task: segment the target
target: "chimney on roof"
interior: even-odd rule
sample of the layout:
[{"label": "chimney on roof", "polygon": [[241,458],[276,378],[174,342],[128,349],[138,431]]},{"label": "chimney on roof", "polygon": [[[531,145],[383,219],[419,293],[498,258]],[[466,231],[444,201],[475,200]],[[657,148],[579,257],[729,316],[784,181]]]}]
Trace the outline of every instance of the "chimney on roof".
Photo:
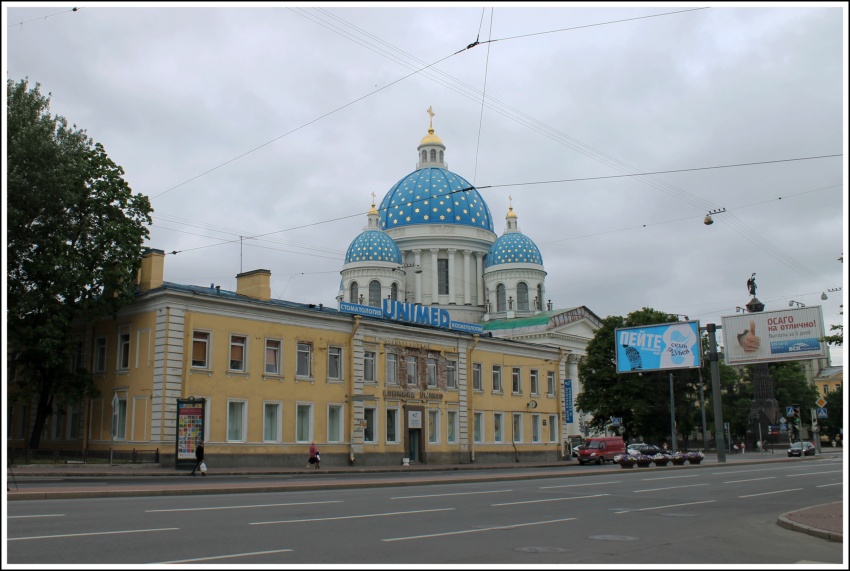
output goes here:
[{"label": "chimney on roof", "polygon": [[271,297],[270,279],[271,271],[263,269],[259,269],[248,272],[237,274],[237,294],[263,301],[269,301]]},{"label": "chimney on roof", "polygon": [[139,293],[143,293],[159,287],[163,285],[164,267],[164,258],[165,254],[163,250],[147,248],[143,252],[141,266],[138,272],[137,282],[139,286]]}]

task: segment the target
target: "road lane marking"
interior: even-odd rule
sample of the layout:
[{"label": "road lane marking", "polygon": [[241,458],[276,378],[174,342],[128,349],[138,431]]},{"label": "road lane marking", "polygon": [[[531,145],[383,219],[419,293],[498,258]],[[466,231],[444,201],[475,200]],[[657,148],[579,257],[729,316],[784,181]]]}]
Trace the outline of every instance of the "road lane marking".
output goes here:
[{"label": "road lane marking", "polygon": [[462,496],[479,494],[502,493],[509,492],[513,492],[513,490],[497,490],[493,491],[489,491],[467,492],[456,493],[438,494],[426,495],[406,496],[390,497],[389,499],[393,500],[400,499],[408,499],[429,498],[451,496]]},{"label": "road lane marking", "polygon": [[539,503],[544,502],[563,501],[581,499],[600,497],[607,496],[611,494],[595,494],[595,495],[564,498],[554,498],[535,500],[521,501],[495,504],[491,504],[491,507],[528,504]]},{"label": "road lane marking", "polygon": [[507,525],[503,526],[497,526],[486,528],[448,532],[414,536],[382,539],[381,542],[390,542],[429,538],[453,535],[457,535],[515,528],[549,524],[575,520],[578,518],[564,518],[560,519]]},{"label": "road lane marking", "polygon": [[666,490],[684,488],[703,486],[707,486],[708,484],[704,483],[698,484],[668,487],[652,489],[637,490],[633,490],[633,493],[638,493],[659,491]]},{"label": "road lane marking", "polygon": [[825,487],[839,485],[843,485],[842,481],[837,483],[827,484],[815,486],[818,487]]},{"label": "road lane marking", "polygon": [[241,557],[289,552],[295,551],[292,549],[279,549],[281,550],[276,550],[252,552],[248,552],[236,554],[214,556],[188,559],[167,561],[152,563],[150,564],[169,564],[186,563],[221,559]]},{"label": "road lane marking", "polygon": [[331,501],[304,502],[290,503],[266,504],[251,505],[229,506],[206,507],[190,508],[159,509],[155,510],[146,510],[146,513],[165,512],[197,511],[214,510],[240,509],[274,507],[307,505],[324,504],[337,503],[344,503],[340,500],[335,500]]},{"label": "road lane marking", "polygon": [[742,480],[728,481],[722,483],[726,484],[737,483],[746,482],[757,481],[770,479],[774,479],[777,477],[775,476],[771,476],[769,477],[759,478]]},{"label": "road lane marking", "polygon": [[178,530],[181,528],[161,528],[157,529],[124,530],[118,531],[96,532],[88,533],[68,534],[41,536],[35,536],[15,538],[8,538],[7,541],[13,541],[39,539],[48,539],[73,537],[92,536],[118,534],[143,533],[148,532],[171,531]]},{"label": "road lane marking", "polygon": [[676,504],[655,507],[635,509],[615,512],[613,513],[618,514],[636,512],[670,508],[675,507],[680,507],[685,506],[702,504],[715,502],[717,500],[707,500],[709,501],[704,501],[688,503]]},{"label": "road lane marking", "polygon": [[796,491],[802,490],[804,488],[794,488],[796,489],[781,490],[777,491],[767,492],[756,494],[737,496],[740,498],[753,497],[787,492]]},{"label": "road lane marking", "polygon": [[41,515],[29,515],[11,516],[7,516],[7,519],[26,518],[50,517],[64,517],[66,514],[43,514]]},{"label": "road lane marking", "polygon": [[817,475],[833,473],[839,473],[844,471],[842,470],[830,470],[832,471],[817,472],[813,472],[798,474],[790,474],[786,476],[788,477],[793,477],[804,476]]},{"label": "road lane marking", "polygon": [[589,486],[606,485],[619,484],[623,482],[617,481],[611,482],[600,482],[581,484],[560,485],[554,486],[539,487],[538,489],[548,489],[565,488],[578,487]]},{"label": "road lane marking", "polygon": [[780,467],[766,468],[743,470],[737,470],[725,472],[707,472],[706,475],[721,475],[738,474],[750,472],[759,472],[783,470],[786,471],[791,470],[812,468],[811,466],[803,465],[784,465]]},{"label": "road lane marking", "polygon": [[641,479],[644,481],[665,480],[669,479],[688,478],[698,477],[701,475],[695,474],[693,475],[670,476],[665,477],[647,478]]},{"label": "road lane marking", "polygon": [[249,525],[260,525],[275,524],[298,523],[343,520],[364,518],[393,516],[445,511],[452,511],[456,508],[439,508],[441,509],[418,510],[402,512],[390,512],[374,514],[367,514],[348,516],[342,516],[322,518],[315,518],[295,520],[286,520],[262,522],[250,522]]}]

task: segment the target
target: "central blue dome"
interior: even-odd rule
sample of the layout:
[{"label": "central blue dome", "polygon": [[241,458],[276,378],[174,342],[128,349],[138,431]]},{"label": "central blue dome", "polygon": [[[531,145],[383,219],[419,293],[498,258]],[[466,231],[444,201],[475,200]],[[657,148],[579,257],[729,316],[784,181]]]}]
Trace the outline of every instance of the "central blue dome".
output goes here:
[{"label": "central blue dome", "polygon": [[484,267],[487,268],[496,265],[512,263],[526,263],[543,265],[542,258],[538,248],[531,239],[519,232],[510,232],[504,234],[496,240],[486,255]]},{"label": "central blue dome", "polygon": [[402,258],[400,250],[393,240],[381,230],[365,230],[353,240],[347,251],[344,263],[377,261],[382,262],[389,262],[400,265],[402,264]]},{"label": "central blue dome", "polygon": [[443,168],[429,167],[417,170],[403,178],[391,188],[380,204],[380,213],[381,227],[385,230],[407,226],[425,224],[449,224],[469,226],[493,231],[492,219],[488,206],[475,188],[464,178]]}]

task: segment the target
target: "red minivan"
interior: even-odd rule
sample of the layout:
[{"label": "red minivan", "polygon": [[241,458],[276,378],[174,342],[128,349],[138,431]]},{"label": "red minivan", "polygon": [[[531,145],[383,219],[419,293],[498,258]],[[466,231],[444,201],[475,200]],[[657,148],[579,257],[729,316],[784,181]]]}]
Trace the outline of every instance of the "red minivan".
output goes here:
[{"label": "red minivan", "polygon": [[583,448],[579,450],[578,460],[581,465],[590,462],[594,462],[598,464],[602,464],[606,461],[613,461],[614,457],[617,455],[626,453],[625,444],[621,437],[594,437],[588,438]]}]

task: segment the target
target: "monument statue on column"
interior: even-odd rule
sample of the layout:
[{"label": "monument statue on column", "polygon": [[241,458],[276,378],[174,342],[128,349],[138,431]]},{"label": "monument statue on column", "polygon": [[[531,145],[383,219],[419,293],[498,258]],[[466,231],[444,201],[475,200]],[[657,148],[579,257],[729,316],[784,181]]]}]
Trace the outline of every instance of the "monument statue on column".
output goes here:
[{"label": "monument statue on column", "polygon": [[[756,450],[756,441],[768,440],[768,426],[777,424],[777,414],[779,410],[778,402],[774,398],[772,380],[769,375],[768,363],[757,363],[753,365],[754,371],[754,396],[749,417],[749,427],[746,437],[746,447],[750,450]],[[755,272],[747,281],[748,293],[753,297],[745,306],[749,313],[763,312],[765,306],[755,297],[756,289]]]}]

